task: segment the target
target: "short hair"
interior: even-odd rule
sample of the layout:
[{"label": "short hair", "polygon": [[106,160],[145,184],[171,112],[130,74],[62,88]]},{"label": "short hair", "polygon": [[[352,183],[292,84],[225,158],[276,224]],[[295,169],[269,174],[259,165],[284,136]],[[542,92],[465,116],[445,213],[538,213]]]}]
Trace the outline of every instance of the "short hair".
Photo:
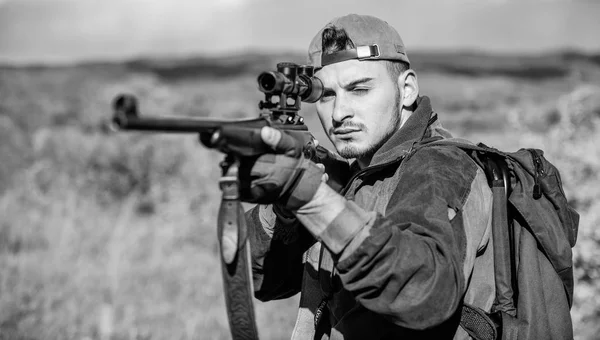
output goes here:
[{"label": "short hair", "polygon": [[[353,49],[357,47],[348,36],[345,29],[333,26],[329,26],[323,30],[322,37],[322,50],[324,54],[332,53],[348,49]],[[401,73],[409,69],[409,65],[402,61],[381,60],[384,61],[389,74],[392,80],[396,81]]]}]

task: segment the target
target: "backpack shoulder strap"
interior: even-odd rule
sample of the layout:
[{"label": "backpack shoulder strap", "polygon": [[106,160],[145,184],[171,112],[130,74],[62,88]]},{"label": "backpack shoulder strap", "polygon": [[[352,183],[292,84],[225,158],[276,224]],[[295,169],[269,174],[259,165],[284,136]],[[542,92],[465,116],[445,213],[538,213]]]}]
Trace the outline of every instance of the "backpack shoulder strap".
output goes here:
[{"label": "backpack shoulder strap", "polygon": [[[508,215],[508,197],[511,192],[511,183],[510,172],[506,158],[506,154],[496,149],[488,147],[481,143],[476,145],[467,140],[456,138],[451,139],[441,139],[430,141],[425,141],[415,147],[415,151],[427,146],[451,146],[459,148],[467,153],[483,170],[486,175],[493,196],[492,211],[492,231],[494,259],[494,269],[496,292],[495,312],[516,317],[517,280],[515,242],[514,231]],[[490,339],[490,330],[492,323],[488,322],[489,318],[481,313],[473,313],[473,306],[463,306],[460,324],[465,329],[476,339]],[[473,328],[473,323],[481,326]],[[488,325],[485,328],[480,325]]]},{"label": "backpack shoulder strap", "polygon": [[424,147],[437,146],[452,146],[457,147],[464,150],[469,150],[489,153],[490,152],[494,153],[503,154],[503,153],[496,149],[489,147],[482,143],[476,144],[466,139],[460,138],[450,138],[432,137],[418,142],[413,146],[413,150],[416,151]]}]

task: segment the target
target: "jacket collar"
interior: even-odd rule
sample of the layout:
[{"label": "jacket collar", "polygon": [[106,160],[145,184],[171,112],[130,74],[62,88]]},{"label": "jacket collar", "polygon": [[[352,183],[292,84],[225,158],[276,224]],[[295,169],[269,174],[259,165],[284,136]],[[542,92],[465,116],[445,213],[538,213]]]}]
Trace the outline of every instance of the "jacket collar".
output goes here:
[{"label": "jacket collar", "polygon": [[409,152],[415,142],[419,141],[431,134],[428,128],[432,125],[430,121],[437,117],[433,111],[429,97],[424,96],[417,99],[417,108],[402,127],[393,134],[376,152],[372,158],[369,167],[389,162],[402,157]]}]

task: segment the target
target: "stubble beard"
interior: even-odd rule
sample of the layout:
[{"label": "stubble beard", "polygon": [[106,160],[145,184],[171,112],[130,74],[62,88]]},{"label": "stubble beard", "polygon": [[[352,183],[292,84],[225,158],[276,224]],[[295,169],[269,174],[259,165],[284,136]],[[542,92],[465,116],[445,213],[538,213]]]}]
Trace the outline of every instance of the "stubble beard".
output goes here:
[{"label": "stubble beard", "polygon": [[361,159],[373,156],[377,150],[379,150],[391,137],[398,129],[400,124],[400,104],[398,100],[396,100],[391,122],[387,125],[390,127],[386,131],[382,138],[374,143],[364,148],[360,148],[356,146],[350,145],[343,146],[337,153],[342,157],[348,159],[352,159],[354,158]]}]

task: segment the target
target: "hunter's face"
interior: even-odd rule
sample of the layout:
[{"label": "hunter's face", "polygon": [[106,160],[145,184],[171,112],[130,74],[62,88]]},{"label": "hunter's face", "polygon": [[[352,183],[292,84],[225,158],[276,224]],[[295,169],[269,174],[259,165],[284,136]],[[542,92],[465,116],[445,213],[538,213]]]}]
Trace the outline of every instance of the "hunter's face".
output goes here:
[{"label": "hunter's face", "polygon": [[365,159],[371,157],[380,146],[400,127],[400,109],[398,83],[390,77],[385,62],[350,60],[329,65],[324,67],[315,74],[322,81],[325,89],[323,98],[315,105],[323,127],[329,138],[341,156],[347,158]]}]

